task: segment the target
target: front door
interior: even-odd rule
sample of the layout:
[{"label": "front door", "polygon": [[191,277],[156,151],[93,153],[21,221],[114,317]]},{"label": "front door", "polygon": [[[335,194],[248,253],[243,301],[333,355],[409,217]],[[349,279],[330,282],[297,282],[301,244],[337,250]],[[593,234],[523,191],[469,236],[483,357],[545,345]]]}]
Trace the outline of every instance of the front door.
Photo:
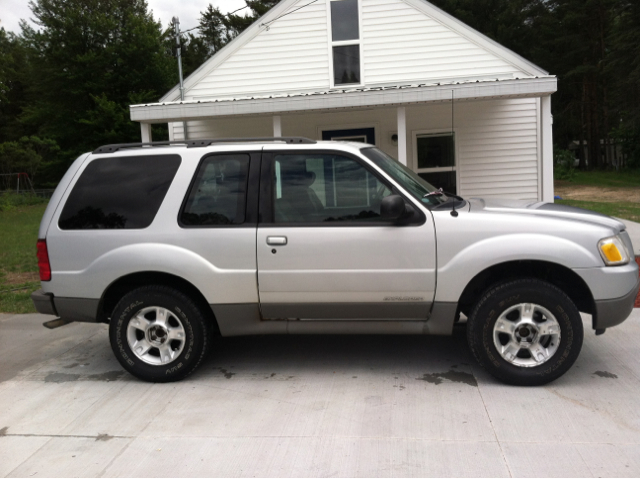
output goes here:
[{"label": "front door", "polygon": [[380,203],[385,196],[396,193],[386,181],[370,171],[363,160],[337,152],[306,152],[293,153],[289,152],[264,154],[261,193],[262,222],[257,234],[258,282],[263,319],[426,319],[433,299],[435,288],[435,241],[432,217],[417,211],[410,223],[401,226],[380,218]]},{"label": "front door", "polygon": [[322,132],[322,141],[350,141],[366,143],[373,145],[375,145],[375,128],[358,128],[356,129],[326,130]]}]

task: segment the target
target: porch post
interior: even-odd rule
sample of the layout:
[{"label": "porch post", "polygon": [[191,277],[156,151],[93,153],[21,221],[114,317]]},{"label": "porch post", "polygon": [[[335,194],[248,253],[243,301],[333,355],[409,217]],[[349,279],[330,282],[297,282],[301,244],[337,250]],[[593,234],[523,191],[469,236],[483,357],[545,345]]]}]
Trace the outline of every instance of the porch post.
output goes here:
[{"label": "porch post", "polygon": [[147,123],[140,123],[141,131],[141,142],[143,143],[147,143],[152,141],[152,135],[151,124]]},{"label": "porch post", "polygon": [[281,137],[282,135],[281,120],[281,116],[277,115],[276,115],[274,116],[273,117],[273,136],[276,137]]},{"label": "porch post", "polygon": [[398,161],[403,165],[407,166],[407,142],[406,119],[406,107],[397,107],[397,118],[398,152]]},{"label": "porch post", "polygon": [[554,202],[553,160],[553,150],[552,127],[553,120],[551,110],[551,95],[541,97],[541,120],[542,150],[541,154],[542,168],[542,196],[541,200],[547,202]]}]

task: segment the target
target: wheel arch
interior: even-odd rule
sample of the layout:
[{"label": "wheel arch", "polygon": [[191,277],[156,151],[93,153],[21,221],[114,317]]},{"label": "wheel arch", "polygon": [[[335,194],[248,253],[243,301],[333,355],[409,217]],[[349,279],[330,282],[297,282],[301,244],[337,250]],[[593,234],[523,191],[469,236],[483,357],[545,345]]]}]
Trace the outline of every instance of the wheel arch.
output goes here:
[{"label": "wheel arch", "polygon": [[111,314],[119,300],[126,294],[136,288],[148,285],[161,285],[173,288],[183,293],[191,298],[198,306],[206,317],[211,320],[216,333],[220,333],[214,313],[201,291],[190,282],[183,278],[166,272],[150,271],[145,271],[128,274],[119,278],[111,283],[104,292],[100,300],[98,308],[98,322],[108,322]]},{"label": "wheel arch", "polygon": [[520,278],[536,278],[547,282],[557,287],[567,295],[581,312],[595,314],[595,302],[591,291],[583,279],[573,271],[565,266],[556,263],[537,260],[519,260],[497,264],[489,267],[479,273],[467,284],[458,301],[458,310],[468,316],[471,310],[486,289],[495,283]]}]

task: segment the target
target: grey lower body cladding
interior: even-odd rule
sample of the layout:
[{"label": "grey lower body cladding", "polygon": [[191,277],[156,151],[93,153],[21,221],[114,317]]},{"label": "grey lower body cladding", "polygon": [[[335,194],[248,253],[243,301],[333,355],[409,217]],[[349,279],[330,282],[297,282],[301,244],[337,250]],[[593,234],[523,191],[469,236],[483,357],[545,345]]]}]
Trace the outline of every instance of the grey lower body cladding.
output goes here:
[{"label": "grey lower body cladding", "polygon": [[[379,312],[372,317],[367,318],[362,316],[369,306],[364,304],[348,304],[336,303],[323,306],[314,311],[312,305],[305,305],[302,311],[312,316],[301,320],[296,318],[264,319],[258,304],[239,304],[211,305],[221,332],[222,336],[235,336],[261,334],[424,334],[451,335],[458,303],[434,303],[430,315],[428,310],[423,318],[394,319]],[[301,312],[299,305],[289,305],[285,308],[278,304],[278,312],[285,312],[289,307],[291,311]],[[347,316],[340,319],[326,319],[329,313],[333,313],[328,317],[333,318]]]},{"label": "grey lower body cladding", "polygon": [[[451,334],[457,309],[457,303],[434,303],[431,309],[423,303],[377,304],[308,304],[301,310],[299,305],[277,305],[277,311],[285,314],[289,311],[302,312],[311,316],[306,320],[292,319],[264,320],[260,310],[260,306],[256,304],[246,304],[211,305],[222,336],[233,336],[263,334],[425,334],[446,335]],[[72,298],[59,298],[39,290],[31,295],[38,313],[55,315],[67,321],[86,322],[97,322],[100,299]],[[398,319],[391,317],[392,313],[396,315]],[[327,317],[340,319],[322,319]]]}]

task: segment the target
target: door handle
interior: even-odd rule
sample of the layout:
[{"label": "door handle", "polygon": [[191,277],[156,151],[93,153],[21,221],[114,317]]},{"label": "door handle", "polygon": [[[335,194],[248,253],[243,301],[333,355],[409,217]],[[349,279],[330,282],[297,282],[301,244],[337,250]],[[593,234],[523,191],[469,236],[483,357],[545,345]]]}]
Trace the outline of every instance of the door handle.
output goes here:
[{"label": "door handle", "polygon": [[287,237],[285,236],[268,236],[266,240],[266,243],[271,246],[282,246],[287,245]]}]

